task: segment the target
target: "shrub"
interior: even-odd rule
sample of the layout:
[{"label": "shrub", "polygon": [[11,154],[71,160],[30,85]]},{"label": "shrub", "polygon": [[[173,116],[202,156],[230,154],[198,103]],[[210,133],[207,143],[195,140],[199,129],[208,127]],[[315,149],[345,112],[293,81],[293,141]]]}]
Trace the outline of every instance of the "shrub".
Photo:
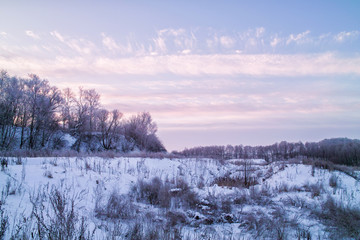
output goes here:
[{"label": "shrub", "polygon": [[285,192],[289,192],[290,190],[290,189],[287,183],[283,182],[277,187],[278,192],[280,193]]},{"label": "shrub", "polygon": [[267,213],[261,210],[257,210],[253,212],[246,213],[240,216],[240,223],[241,221],[240,227],[244,228],[248,231],[253,234],[256,239],[286,239],[287,233],[289,228],[293,227],[297,227],[298,224],[295,218],[293,219],[289,219],[284,208],[278,207],[274,207],[271,212]]},{"label": "shrub", "polygon": [[173,203],[173,207],[196,207],[199,202],[197,194],[191,190],[187,183],[183,180],[179,179],[176,184],[167,181],[163,183],[161,179],[156,177],[148,182],[143,180],[138,180],[137,184],[133,188],[133,194],[134,192],[138,201],[144,201],[149,203],[153,205],[156,205],[167,208],[171,207],[171,203]]},{"label": "shrub", "polygon": [[[59,188],[54,186],[48,191],[49,186],[47,185],[39,188],[38,193],[30,196],[30,200],[33,206],[31,217],[35,218],[35,225],[32,234],[35,239],[90,239],[90,234],[85,234],[87,225],[84,217],[80,219],[75,207],[78,201],[81,201],[83,192],[72,194],[70,193],[70,189],[62,186]],[[50,203],[49,208],[46,208],[46,202]]]},{"label": "shrub", "polygon": [[20,183],[14,178],[7,178],[6,184],[4,189],[2,191],[2,198],[5,197],[5,198],[9,195],[15,195],[17,193],[21,193],[22,187],[22,183]]},{"label": "shrub", "polygon": [[334,169],[334,163],[329,161],[316,159],[312,163],[313,166],[321,169],[326,169],[330,171],[333,171]]},{"label": "shrub", "polygon": [[303,208],[307,206],[306,200],[302,198],[298,197],[300,196],[295,195],[294,197],[287,196],[287,198],[285,198],[281,201],[285,204],[299,208]]},{"label": "shrub", "polygon": [[5,170],[8,166],[8,160],[5,158],[1,158],[1,171],[5,171]]},{"label": "shrub", "polygon": [[53,175],[51,171],[50,170],[46,170],[43,175],[48,178],[51,179],[53,178]]},{"label": "shrub", "polygon": [[91,170],[91,165],[86,159],[85,163],[85,167],[84,165],[86,172]]},{"label": "shrub", "polygon": [[321,192],[323,192],[323,187],[322,185],[318,183],[314,184],[308,184],[308,183],[304,185],[304,187],[305,191],[310,192],[311,192],[311,196],[312,198],[320,196]]},{"label": "shrub", "polygon": [[241,191],[236,191],[236,193],[234,193],[234,194],[231,198],[233,199],[233,203],[237,205],[243,205],[249,202],[250,200],[249,194],[244,190],[239,190]]},{"label": "shrub", "polygon": [[214,179],[213,185],[217,184],[218,186],[233,187],[240,187],[244,186],[244,179],[243,179],[239,177],[233,178],[229,176],[221,176],[223,177],[218,177]]},{"label": "shrub", "polygon": [[322,204],[321,208],[314,209],[313,211],[325,224],[332,235],[332,238],[336,239],[345,238],[360,239],[360,209],[356,208],[346,207],[342,205],[336,203],[334,199],[330,196],[328,196],[327,200]]},{"label": "shrub", "polygon": [[179,211],[168,211],[166,214],[167,222],[168,226],[173,227],[178,224],[186,224],[188,221],[187,217],[183,212]]},{"label": "shrub", "polygon": [[4,210],[2,208],[2,203],[0,200],[0,239],[3,239],[7,230],[7,229],[9,225],[9,223],[8,216],[6,215],[5,214]]},{"label": "shrub", "polygon": [[337,180],[338,180],[336,175],[333,174],[329,179],[329,185],[334,188],[336,188],[338,184],[337,185]]},{"label": "shrub", "polygon": [[22,215],[18,221],[16,222],[18,223],[13,222],[14,225],[13,225],[10,239],[23,239],[25,240],[30,239],[34,239],[34,237],[31,237],[31,234],[34,235],[31,228],[33,224],[33,221],[31,221],[31,216],[29,217],[25,217]]},{"label": "shrub", "polygon": [[127,219],[133,217],[135,212],[134,207],[129,198],[125,195],[121,195],[115,190],[114,190],[109,197],[109,198],[105,207],[98,207],[95,209],[97,216],[105,216],[109,218],[117,219],[119,218],[123,219]]},{"label": "shrub", "polygon": [[[163,184],[160,178],[156,177],[155,177],[149,182],[147,182],[143,180],[138,180],[137,184],[135,187],[135,192],[136,190],[138,200],[142,199],[149,203],[153,205],[159,205],[160,203],[160,190],[161,192],[161,189],[163,194],[167,192],[163,190]],[[163,205],[167,205],[171,203],[169,202],[162,202]],[[163,201],[167,201],[166,200],[163,195]]]},{"label": "shrub", "polygon": [[125,231],[120,232],[115,236],[111,239],[118,239],[141,240],[156,240],[160,239],[169,240],[179,240],[183,239],[181,236],[181,227],[174,225],[173,227],[169,224],[164,225],[162,224],[155,223],[152,221],[141,221],[137,220],[133,223],[130,223]]},{"label": "shrub", "polygon": [[15,164],[18,165],[22,165],[23,164],[23,160],[21,156],[20,158],[19,155],[16,159]]},{"label": "shrub", "polygon": [[126,235],[126,238],[132,240],[142,240],[143,238],[143,228],[141,223],[137,222],[131,226],[128,231]]},{"label": "shrub", "polygon": [[312,239],[311,235],[311,231],[308,229],[299,228],[296,230],[296,234],[295,235],[297,239],[302,240],[302,239],[306,240],[310,240]]},{"label": "shrub", "polygon": [[218,186],[233,187],[238,187],[236,188],[244,187],[248,188],[251,186],[257,185],[258,184],[258,180],[257,177],[253,176],[243,177],[231,177],[228,173],[227,175],[215,178],[213,182],[213,185],[217,184]]},{"label": "shrub", "polygon": [[240,219],[241,221],[240,227],[242,227],[253,234],[257,238],[263,238],[264,235],[268,228],[269,230],[270,228],[270,223],[273,227],[273,222],[265,212],[258,210],[256,212],[248,213],[242,215]]}]

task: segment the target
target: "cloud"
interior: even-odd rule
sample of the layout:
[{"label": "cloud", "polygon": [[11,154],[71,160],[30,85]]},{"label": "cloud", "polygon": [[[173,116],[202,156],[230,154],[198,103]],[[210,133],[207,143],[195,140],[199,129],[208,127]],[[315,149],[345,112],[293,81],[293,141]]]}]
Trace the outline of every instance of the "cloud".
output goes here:
[{"label": "cloud", "polygon": [[219,40],[217,36],[215,34],[215,36],[206,40],[207,47],[211,49],[215,48],[216,47],[217,47]]},{"label": "cloud", "polygon": [[116,59],[102,58],[97,60],[95,65],[96,69],[106,72],[114,72],[118,74],[148,74],[152,75],[166,73],[170,73],[178,75],[192,75],[196,76],[203,75],[240,75],[238,74],[257,76],[295,76],[318,75],[341,74],[360,74],[360,70],[358,67],[360,63],[360,58],[339,58],[333,54],[325,54],[293,55],[270,55],[272,54],[246,55],[237,54],[231,55],[184,55],[180,56],[174,55],[121,59]]},{"label": "cloud", "polygon": [[[198,29],[194,31],[182,28],[168,28],[157,31],[153,36],[141,41],[133,35],[127,36],[125,41],[121,41],[105,33],[101,33],[102,44],[98,47],[91,41],[81,38],[71,36],[67,36],[57,31],[50,32],[54,42],[47,42],[38,47],[44,46],[48,49],[52,49],[53,53],[60,54],[65,56],[88,55],[96,55],[100,57],[112,57],[116,56],[127,57],[164,56],[166,55],[215,54],[221,55],[235,53],[258,54],[272,52],[283,53],[307,53],[315,51],[321,44],[323,51],[329,50],[333,51],[338,42],[343,42],[349,39],[356,39],[360,35],[360,31],[353,31],[343,32],[336,34],[321,34],[317,36],[311,36],[309,30],[296,34],[285,35],[276,33],[269,34],[263,27],[249,29],[243,32],[233,33],[222,32],[212,29],[208,29],[204,32]],[[27,31],[27,34],[36,38],[37,35],[31,31]],[[65,44],[68,48],[65,47],[59,43]],[[297,45],[302,45],[302,47],[294,47]],[[46,41],[43,37],[42,41]]]},{"label": "cloud", "polygon": [[191,52],[191,50],[189,49],[184,49],[184,50],[180,52],[183,54],[190,54]]},{"label": "cloud", "polygon": [[80,38],[76,39],[76,38],[65,37],[58,32],[57,31],[53,31],[49,33],[56,39],[61,42],[65,44],[70,48],[81,54],[89,55],[90,54],[94,51],[96,47],[95,46],[92,42],[85,39]]},{"label": "cloud", "polygon": [[164,35],[171,35],[176,37],[179,36],[184,35],[186,32],[186,30],[182,28],[177,29],[167,28],[168,29],[163,29],[159,31],[158,30],[158,34],[163,36]]},{"label": "cloud", "polygon": [[354,57],[342,58],[330,53],[323,54],[303,54],[287,55],[265,54],[237,54],[221,55],[217,54],[209,55],[198,55],[194,54],[182,55],[165,55],[119,58],[97,57],[90,58],[86,57],[60,57],[45,60],[41,58],[21,57],[0,57],[0,65],[6,69],[22,69],[27,72],[36,70],[38,73],[51,71],[58,72],[64,71],[65,73],[71,70],[90,73],[126,75],[145,75],[172,74],[184,76],[201,76],[214,75],[233,76],[238,75],[261,76],[320,76],[348,74],[353,74],[360,75],[360,57]]},{"label": "cloud", "polygon": [[334,38],[336,42],[340,42],[340,43],[345,41],[349,39],[353,39],[357,38],[360,34],[360,31],[353,31],[347,32],[343,31],[345,32],[341,32],[334,36]]},{"label": "cloud", "polygon": [[286,42],[287,45],[293,42],[297,43],[295,44],[300,44],[306,42],[307,37],[310,33],[310,31],[308,30],[304,32],[296,35],[292,34],[289,36]]},{"label": "cloud", "polygon": [[0,32],[0,36],[5,37],[7,36],[7,33],[5,32]]},{"label": "cloud", "polygon": [[265,28],[263,27],[259,27],[261,28],[256,28],[256,37],[259,38],[263,36],[265,32]]},{"label": "cloud", "polygon": [[163,37],[161,36],[157,36],[159,37],[153,38],[153,42],[155,46],[155,50],[157,54],[160,53],[166,53],[167,51],[167,47],[165,41],[167,40]]},{"label": "cloud", "polygon": [[62,42],[65,42],[64,38],[61,34],[56,31],[52,31],[51,33],[50,31],[50,35],[51,35],[57,39],[58,40]]},{"label": "cloud", "polygon": [[40,39],[39,35],[36,34],[32,31],[29,30],[25,31],[26,35],[34,39],[38,39],[36,40]]},{"label": "cloud", "polygon": [[276,36],[274,37],[273,37],[270,43],[271,47],[275,47],[283,41],[282,39]]},{"label": "cloud", "polygon": [[167,54],[180,53],[188,50],[192,51],[196,44],[197,39],[195,35],[192,31],[188,31],[182,28],[177,29],[168,28],[157,31],[157,36],[152,38],[152,42],[149,48],[149,52],[153,55],[163,54]]},{"label": "cloud", "polygon": [[107,36],[103,33],[101,34],[103,38],[102,41],[103,45],[109,50],[111,50],[111,51],[120,49],[120,48],[117,44],[113,38]]},{"label": "cloud", "polygon": [[223,36],[221,37],[220,38],[220,43],[223,47],[228,48],[232,48],[234,46],[235,42],[235,41],[232,37],[228,36]]},{"label": "cloud", "polygon": [[[355,55],[351,57],[342,56],[327,52],[316,54],[299,54],[295,53],[289,54],[260,54],[267,51],[256,51],[265,33],[265,28],[258,28],[247,31],[245,35],[236,36],[225,34],[219,36],[215,32],[210,39],[206,37],[199,39],[208,43],[208,48],[196,48],[196,42],[199,41],[194,32],[183,29],[164,29],[157,32],[155,37],[148,42],[138,43],[134,40],[128,40],[127,45],[123,45],[107,34],[102,33],[102,44],[99,49],[92,42],[82,38],[67,36],[55,31],[50,32],[53,41],[44,42],[44,38],[39,40],[39,45],[29,44],[13,45],[2,39],[2,47],[7,54],[0,57],[2,68],[22,68],[28,72],[34,72],[34,69],[47,72],[69,72],[69,69],[79,72],[124,75],[145,75],[170,74],[184,76],[208,76],[213,75],[234,76],[238,75],[261,76],[324,76],[334,74],[359,74],[359,57]],[[279,45],[304,42],[316,44],[309,36],[310,30],[305,32],[285,38],[276,34],[269,36],[268,50],[281,49]],[[338,33],[339,38],[344,39],[358,35],[357,31]],[[34,32],[28,31],[29,35],[35,36]],[[72,61],[74,59],[81,59],[78,63]],[[327,40],[331,39],[336,35],[331,35]]]}]

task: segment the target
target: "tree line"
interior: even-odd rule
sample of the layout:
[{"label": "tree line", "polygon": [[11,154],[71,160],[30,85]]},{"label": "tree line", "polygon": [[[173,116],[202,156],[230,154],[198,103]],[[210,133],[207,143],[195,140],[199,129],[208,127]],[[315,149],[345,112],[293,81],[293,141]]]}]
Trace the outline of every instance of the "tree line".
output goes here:
[{"label": "tree line", "polygon": [[264,146],[249,146],[237,145],[196,147],[188,149],[187,148],[180,152],[174,151],[173,154],[185,157],[201,157],[214,158],[223,160],[230,159],[264,159],[267,161],[273,161],[290,159],[302,156],[310,158],[316,158],[330,161],[337,164],[342,164],[356,166],[360,166],[360,140],[344,138],[333,138],[331,139],[326,139],[319,142],[305,142],[307,143],[297,142],[293,143],[284,141],[270,145]]},{"label": "tree line", "polygon": [[71,136],[72,141],[70,148],[77,151],[97,151],[112,150],[124,152],[136,150],[153,152],[166,151],[163,145],[156,134],[157,126],[148,112],[142,112],[125,119],[122,113],[117,109],[110,111],[101,106],[100,95],[95,89],[85,89],[80,87],[76,94],[69,88],[61,90],[51,85],[47,80],[41,79],[36,74],[30,74],[27,79],[9,75],[6,71],[2,70],[0,74],[0,150],[26,149],[30,150],[53,149],[63,149],[66,145],[66,137]]}]

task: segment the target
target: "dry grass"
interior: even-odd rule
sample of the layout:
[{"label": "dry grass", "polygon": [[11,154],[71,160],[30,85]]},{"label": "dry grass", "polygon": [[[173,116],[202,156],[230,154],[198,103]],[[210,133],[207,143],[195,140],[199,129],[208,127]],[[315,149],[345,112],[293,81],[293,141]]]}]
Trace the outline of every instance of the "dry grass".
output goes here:
[{"label": "dry grass", "polygon": [[332,197],[328,196],[327,200],[323,204],[320,208],[314,208],[313,212],[327,227],[328,225],[328,230],[331,234],[333,239],[341,239],[345,238],[354,239],[360,239],[360,209],[354,208],[346,207],[338,203],[336,203]]}]

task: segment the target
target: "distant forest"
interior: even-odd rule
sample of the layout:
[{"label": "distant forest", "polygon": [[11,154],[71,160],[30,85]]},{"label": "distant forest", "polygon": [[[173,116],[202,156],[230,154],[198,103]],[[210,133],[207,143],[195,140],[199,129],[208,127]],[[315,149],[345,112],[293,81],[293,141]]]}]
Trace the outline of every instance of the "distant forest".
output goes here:
[{"label": "distant forest", "polygon": [[220,159],[224,160],[229,159],[264,159],[267,161],[285,160],[295,158],[300,156],[304,157],[321,159],[330,161],[336,164],[340,164],[356,166],[360,166],[360,140],[355,140],[344,138],[334,138],[332,139],[326,139],[319,142],[307,142],[304,144],[301,142],[292,143],[284,141],[266,146],[248,146],[238,145],[234,146],[230,145],[224,146],[216,146],[196,147],[184,150],[179,152],[175,151],[172,153],[179,156],[190,157],[204,157]]},{"label": "distant forest", "polygon": [[127,152],[136,150],[152,152],[161,152],[166,150],[156,134],[157,126],[148,112],[139,113],[127,119],[123,119],[123,114],[118,110],[109,111],[101,107],[100,94],[94,89],[88,89],[80,88],[76,94],[69,88],[62,90],[50,85],[48,81],[41,79],[36,74],[30,74],[28,78],[21,78],[10,75],[4,69],[0,73],[0,151],[23,149],[27,150],[72,149],[78,151],[91,152],[109,150]]}]

